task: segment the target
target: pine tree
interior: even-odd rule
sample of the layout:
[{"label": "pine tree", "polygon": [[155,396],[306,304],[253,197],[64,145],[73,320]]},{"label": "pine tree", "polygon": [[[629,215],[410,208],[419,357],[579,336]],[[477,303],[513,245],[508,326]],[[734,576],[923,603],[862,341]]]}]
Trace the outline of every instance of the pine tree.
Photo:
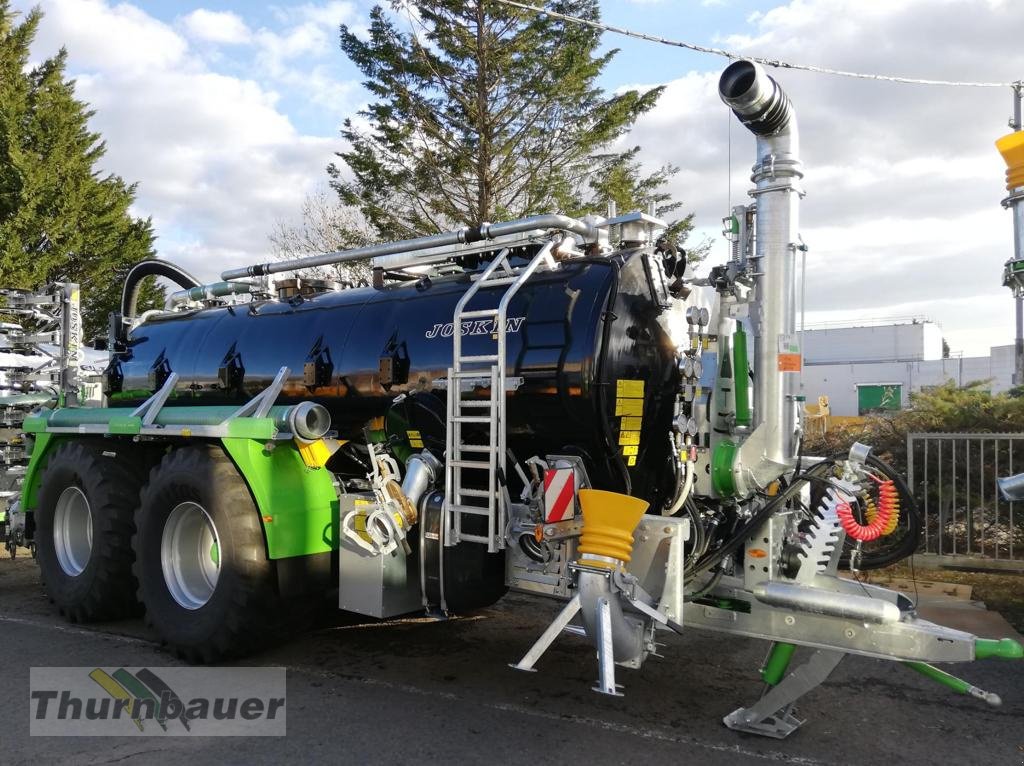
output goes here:
[{"label": "pine tree", "polygon": [[[609,148],[626,133],[637,118],[654,106],[663,88],[606,95],[595,82],[617,51],[599,54],[600,31],[485,0],[393,0],[390,14],[379,5],[372,10],[367,40],[343,25],[340,47],[366,77],[364,84],[375,99],[356,120],[346,120],[341,131],[349,146],[328,169],[343,204],[358,207],[382,238],[393,238],[546,212],[605,213],[608,194],[619,202],[621,211],[658,203],[661,214],[678,208],[661,189],[676,169],[669,166],[645,175],[636,159],[637,147],[616,153]],[[593,20],[600,18],[597,0],[554,0],[547,5],[552,10]],[[692,223],[686,217],[674,225],[676,235],[684,238]]]},{"label": "pine tree", "polygon": [[[28,12],[18,24],[7,0],[0,0],[0,286],[33,288],[51,281],[74,281],[82,285],[84,337],[105,334],[108,313],[116,309],[120,298],[121,277],[134,263],[154,256],[152,222],[132,217],[129,210],[135,196],[135,187],[114,174],[101,175],[97,167],[106,150],[99,134],[89,130],[88,123],[95,113],[75,97],[74,82],[65,78],[67,53],[64,49],[29,71],[29,50],[43,15],[38,9]],[[162,291],[150,284],[141,297],[141,309],[163,304]]]}]

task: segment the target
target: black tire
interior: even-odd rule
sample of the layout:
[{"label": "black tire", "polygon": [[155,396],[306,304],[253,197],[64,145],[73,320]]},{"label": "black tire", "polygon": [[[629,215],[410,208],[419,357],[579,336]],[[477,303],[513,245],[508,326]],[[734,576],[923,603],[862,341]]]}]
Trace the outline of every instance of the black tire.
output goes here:
[{"label": "black tire", "polygon": [[[132,543],[136,554],[135,575],[139,583],[138,597],[146,609],[146,621],[154,628],[166,646],[183,659],[195,663],[211,663],[223,658],[243,655],[262,645],[269,638],[272,616],[277,613],[277,588],[275,566],[267,557],[261,519],[246,484],[239,472],[219,447],[191,446],[171,451],[151,473],[136,516],[137,532]],[[173,511],[184,503],[195,503],[204,512],[216,533],[219,569],[206,602],[188,608],[171,592],[160,553],[165,529]]]},{"label": "black tire", "polygon": [[[105,456],[103,446],[80,441],[72,441],[57,447],[49,459],[41,478],[34,539],[42,580],[48,596],[66,618],[73,622],[110,620],[137,614],[136,585],[132,571],[133,555],[131,540],[134,530],[134,512],[137,506],[143,475],[141,465],[111,448]],[[70,574],[61,563],[54,534],[54,521],[58,503],[64,492],[76,487],[86,499],[92,527],[92,543],[85,566],[77,575]]]}]

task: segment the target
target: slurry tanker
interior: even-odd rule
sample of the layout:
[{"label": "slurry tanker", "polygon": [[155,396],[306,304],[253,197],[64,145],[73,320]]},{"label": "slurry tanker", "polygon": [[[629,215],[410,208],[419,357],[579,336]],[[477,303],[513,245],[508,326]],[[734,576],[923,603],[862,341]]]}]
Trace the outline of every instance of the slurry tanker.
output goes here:
[{"label": "slurry tanker", "polygon": [[[1023,656],[1014,640],[986,640],[922,620],[907,596],[839,575],[889,565],[916,550],[922,522],[905,481],[864,444],[829,457],[803,454],[797,276],[802,168],[795,110],[779,84],[753,62],[736,61],[720,77],[720,96],[756,140],[751,200],[729,218],[731,259],[696,279],[652,211],[574,218],[551,214],[229,271],[208,285],[164,261],[141,262],[126,278],[120,315],[112,317],[104,407],[63,406],[36,411],[23,426],[34,442],[20,501],[48,595],[70,621],[106,620],[142,611],[168,649],[191,661],[208,663],[254,650],[290,605],[337,591],[338,608],[378,619],[422,612],[443,617],[489,606],[511,589],[552,599],[550,626],[511,663],[518,671],[543,668],[543,654],[563,632],[584,636],[596,647],[596,692],[618,696],[626,669],[640,668],[665,632],[708,630],[767,640],[763,696],[724,718],[732,729],[783,738],[802,724],[793,707],[849,654],[891,660],[995,705],[999,698],[928,664]],[[301,269],[368,260],[373,283],[360,286],[302,278]],[[135,312],[140,282],[155,274],[177,283],[166,310]],[[789,668],[799,646],[803,664]]]}]

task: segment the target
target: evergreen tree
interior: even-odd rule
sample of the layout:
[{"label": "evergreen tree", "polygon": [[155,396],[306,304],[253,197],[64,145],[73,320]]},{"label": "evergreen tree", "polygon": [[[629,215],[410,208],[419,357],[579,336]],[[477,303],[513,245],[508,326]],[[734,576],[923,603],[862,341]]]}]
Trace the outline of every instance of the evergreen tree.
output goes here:
[{"label": "evergreen tree", "polygon": [[[328,169],[343,204],[358,207],[383,239],[555,211],[568,213],[605,212],[609,196],[619,203],[620,212],[658,202],[660,214],[679,208],[661,188],[676,169],[669,166],[645,175],[636,159],[637,147],[618,152],[609,149],[641,115],[653,107],[663,89],[630,90],[608,98],[595,82],[617,51],[599,54],[600,31],[485,0],[393,0],[390,14],[379,5],[372,10],[368,39],[362,39],[346,26],[341,27],[341,48],[366,76],[364,84],[376,100],[361,113],[362,120],[346,120],[341,133],[350,145]],[[594,20],[600,18],[597,0],[552,0],[550,10]],[[683,239],[691,224],[688,217],[673,224],[676,236]]]},{"label": "evergreen tree", "polygon": [[[36,8],[18,22],[7,0],[0,0],[0,286],[33,288],[51,281],[72,281],[82,284],[84,337],[105,334],[108,314],[119,305],[121,278],[134,263],[154,256],[152,222],[135,218],[129,212],[136,189],[114,174],[102,175],[97,166],[106,151],[100,136],[87,127],[93,112],[74,96],[74,82],[65,78],[66,50],[62,50],[32,70],[28,68],[29,51],[43,14]],[[142,295],[141,309],[163,304],[162,290],[150,284]]]}]

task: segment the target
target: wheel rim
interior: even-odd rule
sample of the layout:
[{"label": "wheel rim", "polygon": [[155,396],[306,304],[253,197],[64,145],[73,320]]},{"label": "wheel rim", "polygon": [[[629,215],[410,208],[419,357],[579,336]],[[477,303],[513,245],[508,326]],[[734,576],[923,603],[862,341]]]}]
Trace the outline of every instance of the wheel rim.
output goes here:
[{"label": "wheel rim", "polygon": [[84,493],[77,486],[68,486],[60,495],[55,508],[53,533],[55,550],[59,565],[66,575],[76,577],[82,573],[88,564],[91,553],[93,532],[90,506]]},{"label": "wheel rim", "polygon": [[176,506],[171,512],[163,529],[161,547],[161,562],[165,583],[173,599],[182,607],[192,610],[199,609],[209,601],[215,591],[220,571],[220,550],[219,539],[215,525],[209,515],[202,506],[194,502],[185,502]]}]

